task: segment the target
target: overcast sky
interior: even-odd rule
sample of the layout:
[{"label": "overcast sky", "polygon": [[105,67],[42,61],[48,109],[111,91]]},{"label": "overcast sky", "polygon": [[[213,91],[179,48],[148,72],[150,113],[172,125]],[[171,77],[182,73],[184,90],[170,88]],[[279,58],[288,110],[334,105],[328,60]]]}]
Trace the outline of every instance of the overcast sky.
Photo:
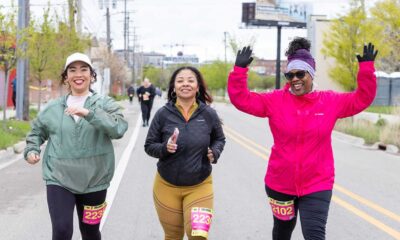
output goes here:
[{"label": "overcast sky", "polygon": [[[248,43],[251,38],[256,38],[254,52],[256,56],[268,59],[274,59],[276,55],[277,28],[241,29],[242,2],[254,2],[254,0],[135,0],[127,0],[128,11],[132,12],[130,16],[132,20],[131,32],[135,26],[138,42],[141,51],[154,51],[170,55],[182,51],[186,54],[195,54],[200,57],[200,61],[218,59],[224,60],[224,32],[228,32],[230,37],[234,38],[244,45]],[[106,26],[105,9],[99,9],[99,0],[83,0],[83,29],[98,37],[106,37]],[[117,9],[111,9],[111,35],[114,49],[123,49],[124,44],[123,37],[123,20],[124,0],[117,0]],[[308,0],[304,1],[286,0],[288,2],[313,2],[313,14],[319,14],[326,15],[331,18],[344,11],[349,2],[348,0]],[[294,29],[282,29],[282,52],[286,49],[289,41],[295,36],[306,36],[306,30]],[[36,16],[40,15],[46,0],[30,0],[32,5],[31,9]],[[66,0],[50,1],[55,6],[66,8]],[[228,49],[228,60],[234,60],[234,54]],[[371,5],[374,0],[366,0],[367,4]],[[181,46],[169,47],[177,44]]]}]

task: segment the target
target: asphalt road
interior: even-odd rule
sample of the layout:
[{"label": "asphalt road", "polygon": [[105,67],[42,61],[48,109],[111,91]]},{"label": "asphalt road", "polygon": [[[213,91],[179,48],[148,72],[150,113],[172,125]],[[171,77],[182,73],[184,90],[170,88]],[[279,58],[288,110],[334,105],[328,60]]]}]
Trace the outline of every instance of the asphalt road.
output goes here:
[{"label": "asphalt road", "polygon": [[[218,164],[214,166],[213,175],[215,198],[215,213],[209,239],[227,240],[258,239],[271,239],[272,216],[265,192],[263,182],[272,140],[267,120],[250,116],[240,112],[228,104],[219,103],[214,105],[223,120],[227,143]],[[336,182],[327,225],[327,239],[353,240],[358,239],[400,239],[400,157],[376,150],[370,150],[361,146],[355,146],[344,141],[333,138],[336,167]],[[135,101],[133,105],[124,104],[125,111],[130,127],[124,138],[114,142],[117,160],[117,171],[108,195],[109,209],[103,220],[102,231],[103,239],[136,240],[163,239],[163,234],[153,205],[152,194],[152,186],[155,173],[157,160],[144,154],[143,146],[148,128],[141,127],[139,117],[139,106]],[[0,170],[0,239],[5,240],[30,239],[51,239],[51,229],[46,200],[45,186],[41,178],[41,165],[32,166],[20,160]],[[303,239],[299,221],[292,239]],[[161,99],[157,99],[153,112],[164,103]],[[73,239],[80,239],[76,222]]]}]

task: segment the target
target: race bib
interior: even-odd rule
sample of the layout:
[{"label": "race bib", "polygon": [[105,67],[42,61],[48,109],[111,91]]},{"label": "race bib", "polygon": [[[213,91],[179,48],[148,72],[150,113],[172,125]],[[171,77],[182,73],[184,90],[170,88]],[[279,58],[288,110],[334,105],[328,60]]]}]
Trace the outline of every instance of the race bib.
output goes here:
[{"label": "race bib", "polygon": [[295,217],[294,200],[286,201],[278,201],[271,198],[269,198],[269,202],[271,206],[273,214],[275,217],[281,220],[286,221],[293,219]]},{"label": "race bib", "polygon": [[191,220],[192,232],[192,236],[200,236],[206,238],[208,237],[208,234],[210,226],[213,213],[213,210],[208,208],[194,207],[191,210]]},{"label": "race bib", "polygon": [[82,222],[87,224],[94,225],[99,224],[100,222],[107,205],[106,201],[102,204],[97,206],[88,206],[84,205],[83,217]]}]

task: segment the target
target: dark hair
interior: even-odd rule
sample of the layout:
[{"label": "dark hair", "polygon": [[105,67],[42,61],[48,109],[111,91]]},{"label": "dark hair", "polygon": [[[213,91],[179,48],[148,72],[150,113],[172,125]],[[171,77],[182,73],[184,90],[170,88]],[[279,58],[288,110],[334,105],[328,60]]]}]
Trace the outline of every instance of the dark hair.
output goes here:
[{"label": "dark hair", "polygon": [[188,70],[192,71],[195,75],[198,83],[199,89],[199,94],[196,95],[196,99],[197,99],[207,104],[211,104],[213,100],[212,96],[208,93],[208,90],[206,84],[202,75],[199,70],[194,67],[190,66],[184,66],[175,70],[172,75],[169,82],[168,95],[168,101],[176,101],[176,95],[174,96],[172,95],[175,85],[175,80],[177,75],[183,70]]},{"label": "dark hair", "polygon": [[[90,71],[90,75],[92,76],[93,80],[90,82],[93,83],[97,81],[97,74],[93,68],[92,70],[92,67],[88,65],[87,66],[89,67]],[[68,65],[66,69],[65,67],[65,69],[61,74],[61,84],[66,84],[65,81],[67,77],[67,72],[69,67]]]},{"label": "dark hair", "polygon": [[305,49],[308,51],[310,51],[311,45],[310,41],[308,39],[301,37],[295,37],[289,44],[289,46],[287,50],[286,51],[285,55],[288,56],[293,55],[297,50],[301,49]]}]

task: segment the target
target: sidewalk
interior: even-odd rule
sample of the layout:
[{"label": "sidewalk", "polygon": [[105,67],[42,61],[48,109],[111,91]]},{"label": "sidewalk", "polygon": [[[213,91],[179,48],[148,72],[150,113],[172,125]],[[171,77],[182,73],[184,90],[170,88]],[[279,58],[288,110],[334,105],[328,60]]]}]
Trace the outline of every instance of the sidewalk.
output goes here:
[{"label": "sidewalk", "polygon": [[[16,113],[16,110],[13,109],[13,107],[10,107],[6,109],[6,118],[9,119],[15,117]],[[3,118],[4,110],[2,110],[0,111],[1,113],[1,121]]]}]

